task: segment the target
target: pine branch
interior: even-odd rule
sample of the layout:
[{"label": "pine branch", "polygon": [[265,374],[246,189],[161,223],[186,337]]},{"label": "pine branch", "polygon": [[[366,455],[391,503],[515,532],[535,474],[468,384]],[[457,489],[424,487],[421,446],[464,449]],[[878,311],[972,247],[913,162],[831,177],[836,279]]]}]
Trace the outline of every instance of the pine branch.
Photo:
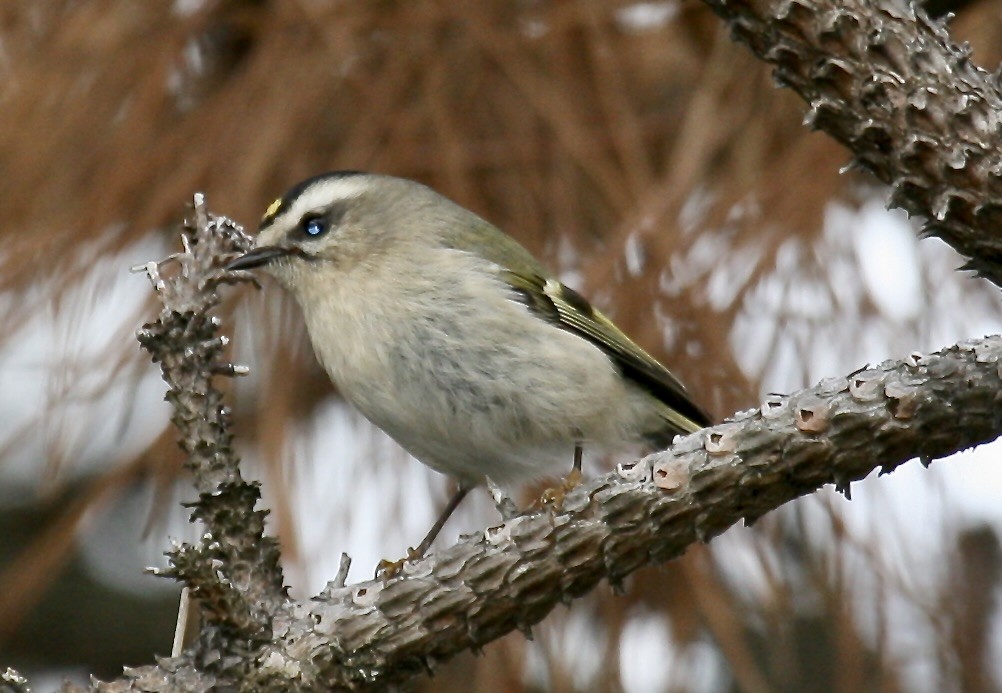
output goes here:
[{"label": "pine branch", "polygon": [[[204,215],[177,280],[189,282],[189,289],[157,287],[161,297],[206,293],[205,303],[190,309],[172,300],[161,321],[183,320],[186,327],[156,338],[170,342],[158,353],[177,403],[199,402],[178,415],[202,495],[198,505],[213,540],[174,552],[175,575],[205,595],[216,615],[195,652],[132,671],[103,690],[150,690],[166,678],[177,689],[195,688],[208,682],[251,689],[290,688],[316,689],[385,687],[434,669],[435,663],[519,629],[527,631],[559,604],[584,595],[604,579],[615,586],[639,567],[676,558],[695,542],[705,542],[741,520],[748,521],[831,482],[847,491],[849,483],[879,469],[885,474],[913,457],[928,461],[995,439],[1002,428],[1002,337],[971,341],[928,356],[915,355],[826,381],[788,397],[777,397],[716,427],[680,439],[673,448],[586,483],[568,495],[559,511],[545,510],[522,515],[405,567],[400,577],[345,586],[333,584],[310,603],[295,603],[282,592],[273,540],[264,537],[254,506],[256,487],[234,499],[233,488],[245,488],[229,447],[228,417],[207,398],[219,354],[196,346],[218,344],[217,321],[196,317],[215,304],[220,264],[235,248],[205,237],[227,229],[226,221]],[[257,558],[247,547],[253,541],[265,547]],[[213,494],[205,485],[212,478],[222,491]],[[212,427],[197,418],[215,415]]]},{"label": "pine branch", "polygon": [[[262,532],[255,488],[242,483],[231,452],[227,417],[211,386],[221,345],[205,312],[214,305],[220,253],[235,251],[205,241],[187,250],[208,256],[190,263],[216,279],[192,278],[194,298],[208,290],[214,299],[190,309],[168,311],[179,328],[164,335],[175,341],[160,355],[179,415],[200,489],[199,514],[210,529],[211,541],[175,553],[175,575],[200,591],[219,610],[195,652],[132,671],[103,690],[190,690],[205,687],[322,689],[380,687],[408,680],[458,652],[480,646],[517,628],[528,631],[558,604],[589,592],[604,578],[615,585],[638,567],[675,558],[696,541],[707,541],[742,519],[748,521],[831,482],[842,490],[877,469],[885,473],[914,457],[927,462],[997,438],[1002,428],[1002,338],[970,341],[933,354],[885,363],[764,404],[725,423],[680,440],[672,449],[585,484],[568,495],[561,509],[523,515],[405,567],[402,575],[389,581],[330,587],[312,603],[294,603],[282,592],[275,545]],[[994,232],[1002,218],[998,136],[1002,114],[997,86],[949,41],[944,29],[898,1],[820,0],[706,0],[756,52],[777,66],[778,80],[796,89],[810,104],[808,123],[828,132],[852,149],[856,162],[893,187],[893,202],[930,220],[925,228],[969,257],[969,266],[1002,285],[1002,245]],[[198,372],[172,382],[166,371],[168,360],[182,375],[187,368]],[[223,223],[203,214],[206,227]]]},{"label": "pine branch", "polygon": [[239,679],[246,654],[272,639],[272,617],[286,604],[277,540],[264,534],[265,511],[255,509],[260,497],[259,484],[246,482],[240,473],[239,461],[233,449],[229,409],[223,403],[223,395],[213,381],[214,375],[237,375],[246,371],[226,362],[224,352],[229,340],[218,333],[221,322],[209,314],[219,302],[218,286],[235,281],[233,275],[220,269],[225,258],[250,248],[251,241],[238,226],[226,218],[209,216],[202,195],[195,195],[194,219],[185,223],[181,233],[183,251],[159,262],[151,262],[133,269],[146,271],[163,306],[157,320],[142,327],[136,336],[160,366],[168,388],[166,398],[173,408],[172,420],[179,432],[179,444],[186,454],[200,496],[192,506],[192,521],[201,521],[206,529],[197,545],[179,544],[167,553],[171,567],[160,574],[183,581],[201,607],[206,626],[203,630],[198,655],[203,661],[229,662],[229,674]]},{"label": "pine branch", "polygon": [[730,26],[735,37],[748,45],[756,55],[774,66],[777,83],[795,90],[809,105],[805,123],[830,135],[851,150],[854,165],[866,170],[891,187],[891,204],[926,219],[924,232],[941,238],[969,260],[964,268],[975,271],[1002,287],[1002,141],[1002,95],[998,75],[992,76],[971,62],[969,47],[953,45],[944,25],[903,0],[704,0]]}]

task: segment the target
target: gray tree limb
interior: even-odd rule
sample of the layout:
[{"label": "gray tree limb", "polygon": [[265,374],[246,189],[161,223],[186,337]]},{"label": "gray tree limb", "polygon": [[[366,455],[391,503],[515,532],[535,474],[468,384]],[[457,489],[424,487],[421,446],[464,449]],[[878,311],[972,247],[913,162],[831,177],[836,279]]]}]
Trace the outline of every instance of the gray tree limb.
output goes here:
[{"label": "gray tree limb", "polygon": [[[516,628],[529,629],[560,603],[584,594],[604,578],[614,584],[642,565],[676,557],[695,541],[706,541],[742,519],[752,520],[792,499],[832,482],[842,488],[877,469],[887,472],[913,457],[928,461],[996,438],[1002,430],[1002,340],[996,337],[963,343],[938,353],[885,363],[764,404],[723,424],[682,439],[673,449],[585,484],[569,494],[560,510],[523,515],[407,566],[399,578],[344,587],[333,585],[311,603],[294,603],[284,595],[274,540],[264,535],[255,487],[242,481],[230,445],[229,423],[211,374],[228,371],[219,359],[223,345],[207,312],[215,304],[221,259],[245,243],[232,224],[202,212],[196,215],[192,241],[180,259],[185,271],[157,284],[159,294],[180,301],[161,312],[165,327],[139,337],[164,367],[185,449],[189,452],[201,495],[195,513],[210,531],[201,543],[172,551],[172,573],[204,598],[210,612],[199,646],[181,656],[129,671],[121,680],[94,686],[102,690],[202,690],[208,687],[318,689],[380,687],[407,680],[460,651],[480,646]],[[781,1],[707,0],[758,53],[775,64],[779,79],[799,90],[810,105],[808,121],[850,146],[856,161],[892,186],[895,202],[931,220],[926,227],[970,258],[969,266],[1000,284],[998,225],[1000,219],[999,100],[996,85],[949,42],[944,30],[896,0],[785,0]]]},{"label": "gray tree limb", "polygon": [[406,577],[385,583],[371,582],[332,591],[300,614],[281,635],[289,645],[273,652],[276,671],[296,673],[311,681],[333,681],[346,686],[397,681],[431,667],[436,660],[490,641],[514,629],[529,629],[559,604],[585,594],[604,578],[614,585],[641,566],[678,557],[694,542],[705,542],[741,520],[751,521],[788,501],[831,483],[844,487],[877,469],[886,474],[909,459],[931,460],[998,437],[1002,421],[1002,338],[995,337],[956,346],[942,352],[888,363],[842,378],[834,378],[792,396],[767,400],[760,409],[744,412],[731,421],[681,439],[671,450],[646,458],[633,467],[590,481],[569,495],[561,511],[524,515],[410,566]]},{"label": "gray tree limb", "polygon": [[229,340],[218,334],[221,322],[209,314],[219,301],[218,287],[235,279],[220,268],[220,260],[250,248],[250,239],[230,220],[209,216],[201,195],[195,195],[194,216],[181,231],[183,251],[159,263],[153,261],[141,267],[148,275],[163,306],[157,319],[139,330],[136,337],[159,365],[168,387],[166,398],[172,407],[172,420],[179,432],[179,444],[185,452],[200,497],[192,506],[192,521],[201,521],[206,529],[198,545],[178,544],[168,553],[171,568],[162,574],[183,581],[214,627],[204,630],[199,650],[213,659],[218,651],[232,651],[237,643],[248,652],[271,639],[271,619],[286,601],[277,541],[263,532],[266,512],[255,508],[261,496],[257,484],[243,480],[232,444],[230,415],[222,394],[212,381],[215,375],[233,376],[243,372],[226,361],[224,352]]},{"label": "gray tree limb", "polygon": [[[166,680],[174,690],[195,690],[207,685],[257,689],[381,688],[433,669],[436,663],[466,649],[479,647],[515,629],[529,630],[559,604],[585,594],[604,578],[615,585],[639,567],[681,555],[692,542],[707,541],[740,520],[751,521],[788,501],[831,483],[843,487],[879,468],[883,474],[914,457],[927,461],[997,438],[1002,426],[1002,337],[979,339],[933,354],[912,356],[830,380],[788,397],[776,397],[713,428],[680,439],[672,449],[586,483],[568,494],[561,508],[527,513],[404,567],[402,575],[390,580],[331,586],[310,603],[296,603],[283,594],[273,540],[265,536],[260,522],[246,519],[257,499],[256,488],[241,481],[230,447],[226,411],[215,409],[218,395],[210,377],[217,365],[218,321],[196,318],[190,298],[210,293],[226,278],[218,268],[237,247],[227,238],[239,238],[230,222],[199,212],[188,251],[176,259],[185,269],[156,285],[165,303],[159,340],[170,344],[158,359],[173,390],[196,387],[170,396],[181,413],[174,417],[185,437],[202,493],[195,512],[211,530],[200,544],[171,551],[172,573],[206,599],[211,611],[199,645],[183,656],[129,671],[123,679],[98,687],[103,690],[157,690]],[[257,559],[248,545],[267,547]],[[149,326],[141,337],[147,343],[156,330]],[[212,478],[221,491],[201,488]]]},{"label": "gray tree limb", "polygon": [[891,204],[925,219],[924,231],[945,241],[968,259],[966,266],[1002,286],[1002,100],[998,73],[992,76],[971,61],[969,47],[953,45],[943,24],[930,18],[906,0],[704,0],[759,57],[774,66],[777,82],[797,92],[809,106],[804,123],[831,136],[851,150],[854,163],[891,187]]}]

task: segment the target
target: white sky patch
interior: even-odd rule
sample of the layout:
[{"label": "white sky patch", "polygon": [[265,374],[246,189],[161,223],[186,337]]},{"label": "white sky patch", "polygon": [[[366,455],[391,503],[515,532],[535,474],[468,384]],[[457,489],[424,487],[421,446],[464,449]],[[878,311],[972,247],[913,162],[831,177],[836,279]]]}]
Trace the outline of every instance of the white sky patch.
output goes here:
[{"label": "white sky patch", "polygon": [[[142,308],[151,291],[145,275],[130,273],[128,267],[165,254],[161,245],[151,239],[134,245],[113,256],[90,259],[91,251],[81,248],[81,257],[91,266],[77,286],[65,289],[65,299],[58,305],[49,297],[50,286],[38,287],[18,297],[21,304],[38,304],[17,332],[0,345],[0,399],[0,447],[15,441],[0,468],[4,501],[32,500],[17,490],[36,485],[49,470],[46,463],[54,445],[67,452],[68,467],[58,470],[63,475],[91,473],[144,450],[167,424],[170,410],[163,400],[165,387],[156,368],[142,355],[134,334],[143,319]],[[115,371],[114,357],[133,348],[136,358],[125,358],[123,370]]]},{"label": "white sky patch", "polygon": [[[772,358],[773,342],[776,328],[749,311],[741,311],[736,316],[731,328],[730,343],[737,363],[746,374],[755,374],[762,373],[768,359]],[[765,300],[764,294],[775,293],[778,297],[781,287],[780,283],[775,278],[767,278],[751,289],[753,305],[758,299]]]},{"label": "white sky patch", "polygon": [[997,441],[955,454],[946,464],[933,464],[932,471],[940,477],[945,491],[949,496],[964,499],[955,510],[961,520],[966,523],[985,521],[993,525],[1002,537],[1002,441]]},{"label": "white sky patch", "polygon": [[[934,612],[942,591],[948,589],[949,571],[954,566],[950,558],[957,531],[986,522],[1002,533],[1002,514],[996,497],[993,507],[980,509],[969,506],[972,496],[957,488],[957,480],[986,485],[999,480],[997,459],[1002,446],[997,442],[992,444],[995,459],[985,459],[982,464],[962,453],[924,469],[917,461],[911,461],[888,476],[878,477],[874,474],[853,486],[853,501],[838,503],[839,514],[850,534],[874,549],[878,558],[860,555],[868,565],[843,577],[847,580],[855,580],[872,569],[887,573],[884,581],[889,587],[874,600],[872,589],[859,588],[854,610],[856,622],[870,626],[870,638],[876,627],[869,623],[880,610],[886,614],[886,635],[892,656],[902,665],[907,691],[939,691],[934,673],[938,667],[933,624],[924,609]],[[1002,658],[1002,649],[997,647],[989,656],[995,660]]]},{"label": "white sky patch", "polygon": [[624,627],[620,642],[620,660],[621,682],[625,693],[644,693],[667,690],[671,682],[676,680],[676,667],[678,654],[671,637],[667,621],[663,616],[655,614],[641,614],[631,617]]},{"label": "white sky patch", "polygon": [[557,242],[554,255],[556,264],[556,269],[561,273],[573,272],[580,275],[579,267],[581,259],[581,255],[576,246],[568,235],[564,234],[560,234],[557,238]]},{"label": "white sky patch", "polygon": [[[984,459],[976,459],[976,454],[962,453],[925,469],[916,461],[910,461],[885,477],[874,473],[862,481],[852,483],[852,500],[847,500],[829,486],[768,515],[764,522],[790,523],[805,530],[804,539],[829,558],[818,559],[851,595],[850,607],[859,632],[868,646],[887,650],[892,660],[901,666],[910,691],[935,691],[937,661],[935,625],[929,617],[949,580],[950,556],[957,530],[987,522],[1002,534],[1002,509],[997,493],[1002,477],[997,461],[1002,447],[998,442],[979,448]],[[730,587],[751,603],[768,603],[773,597],[769,574],[798,585],[802,566],[786,564],[775,552],[771,540],[749,535],[747,528],[734,527],[710,545]],[[990,661],[1002,661],[1002,637],[994,637],[989,655]],[[809,588],[796,590],[797,594],[810,596],[815,593]],[[811,601],[799,604],[800,609],[811,609]],[[993,628],[1002,636],[1002,625],[997,621]],[[976,489],[973,493],[963,488],[968,485]]]},{"label": "white sky patch", "polygon": [[206,0],[175,0],[173,6],[174,13],[182,17],[190,16],[201,10],[206,5]]},{"label": "white sky patch", "polygon": [[659,290],[669,298],[679,295],[687,288],[699,282],[720,264],[729,251],[730,244],[723,233],[708,231],[696,239],[685,256],[673,255],[669,258],[666,268],[659,275]]},{"label": "white sky patch", "polygon": [[917,244],[921,242],[903,212],[886,210],[880,201],[872,200],[863,205],[856,214],[855,223],[859,226],[853,235],[856,253],[862,276],[870,298],[889,319],[900,320],[913,318],[923,310],[924,304],[920,283],[919,270],[921,266],[917,251]]},{"label": "white sky patch", "polygon": [[[190,511],[178,505],[182,501],[193,501],[197,496],[188,478],[181,478],[172,489],[164,490],[168,497],[161,502],[154,497],[158,490],[150,484],[137,485],[138,492],[121,494],[109,505],[94,508],[83,522],[79,534],[81,561],[92,576],[116,589],[138,595],[148,595],[151,591],[180,593],[180,585],[174,580],[153,576],[144,571],[150,567],[167,568],[167,561],[164,552],[169,548],[168,537],[181,541],[193,542],[197,540],[201,527],[188,521]],[[150,529],[148,537],[141,536],[148,525]]]},{"label": "white sky patch", "polygon": [[523,676],[526,683],[534,689],[541,690],[549,690],[552,686],[550,679],[549,663],[547,660],[547,653],[539,645],[533,646],[530,642],[530,646],[525,648],[524,657],[524,669]]},{"label": "white sky patch", "polygon": [[684,235],[695,233],[703,234],[706,230],[705,221],[712,206],[717,201],[717,196],[707,188],[701,187],[695,190],[683,203],[678,216],[678,227]]},{"label": "white sky patch", "polygon": [[[81,244],[77,256],[86,270],[77,284],[64,288],[64,298],[57,304],[51,297],[51,285],[41,282],[15,297],[7,295],[0,298],[0,312],[15,315],[20,305],[29,317],[0,346],[0,443],[9,447],[0,466],[0,502],[9,505],[37,502],[38,484],[51,473],[61,480],[98,473],[145,450],[169,423],[170,408],[163,400],[165,389],[158,366],[152,364],[135,339],[135,330],[152,316],[143,311],[152,289],[146,275],[130,273],[130,267],[167,254],[158,235],[148,234],[142,240],[108,257],[97,244]],[[146,566],[165,566],[166,534],[191,539],[196,528],[186,521],[188,513],[169,498],[165,510],[170,530],[154,516],[149,539],[141,537],[154,505],[151,486],[139,484],[131,493],[120,494],[112,503],[95,507],[83,518],[79,533],[81,557],[90,574],[116,588],[139,594],[154,590],[179,591],[176,583],[144,574]],[[66,464],[57,470],[47,468],[52,445],[65,454]],[[189,481],[184,481],[180,492],[188,499],[193,498]],[[116,357],[125,353],[122,370],[116,370]]]},{"label": "white sky patch", "polygon": [[731,306],[746,287],[748,280],[760,261],[763,252],[760,246],[754,246],[736,249],[723,255],[716,267],[711,268],[706,283],[706,294],[712,308],[716,310],[724,310]]},{"label": "white sky patch", "polygon": [[642,274],[645,267],[647,258],[643,241],[635,231],[629,234],[626,240],[624,251],[625,261],[627,271],[630,276],[635,278]]},{"label": "white sky patch", "polygon": [[633,4],[615,11],[615,18],[622,28],[627,31],[637,33],[661,29],[677,15],[679,10],[679,3],[673,1],[669,2],[645,2]]},{"label": "white sky patch", "polygon": [[605,652],[605,646],[601,623],[596,623],[594,614],[586,607],[569,611],[566,615],[566,620],[557,636],[558,642],[556,648],[571,673],[575,690],[588,690],[594,687],[594,680],[604,666],[603,656]]},{"label": "white sky patch", "polygon": [[[996,618],[990,627],[990,652],[994,653],[986,667],[989,673],[992,673],[995,681],[1002,681],[1002,618]],[[1002,594],[996,594],[996,604],[1002,603]]]},{"label": "white sky patch", "polygon": [[547,23],[539,19],[524,19],[520,22],[520,26],[525,37],[531,40],[539,40],[546,36],[549,32],[549,27]]},{"label": "white sky patch", "polygon": [[[733,324],[730,341],[741,369],[754,377],[762,376],[764,390],[781,392],[806,386],[823,377],[918,351],[932,351],[969,336],[997,333],[1002,327],[1002,319],[996,293],[975,282],[965,273],[955,271],[961,260],[954,251],[935,239],[919,240],[903,216],[886,212],[880,200],[872,200],[857,211],[835,202],[826,209],[824,234],[810,247],[791,237],[779,247],[774,268],[743,294],[744,303]],[[729,268],[724,260],[707,283],[710,297],[724,298]]]},{"label": "white sky patch", "polygon": [[729,587],[739,596],[750,602],[761,602],[771,596],[769,576],[780,573],[779,560],[771,544],[767,542],[757,542],[752,529],[744,524],[739,523],[714,540],[710,545],[728,581]]},{"label": "white sky patch", "polygon": [[[584,276],[578,269],[570,269],[559,273],[558,276],[561,283],[573,289],[578,290],[584,285]],[[597,306],[602,293],[601,292],[589,292]]]}]

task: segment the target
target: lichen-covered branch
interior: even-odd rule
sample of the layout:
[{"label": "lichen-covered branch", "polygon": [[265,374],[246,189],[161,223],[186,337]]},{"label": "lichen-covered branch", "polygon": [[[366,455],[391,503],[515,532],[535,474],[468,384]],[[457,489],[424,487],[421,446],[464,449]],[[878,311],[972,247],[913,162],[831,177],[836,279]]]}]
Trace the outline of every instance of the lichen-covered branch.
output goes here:
[{"label": "lichen-covered branch", "polygon": [[777,81],[798,93],[809,104],[806,123],[829,134],[850,149],[854,162],[891,187],[891,203],[926,219],[925,232],[941,238],[969,259],[966,265],[1002,287],[1002,139],[1002,96],[998,79],[971,63],[969,48],[953,45],[945,27],[905,0],[704,0],[759,57],[773,65]]}]

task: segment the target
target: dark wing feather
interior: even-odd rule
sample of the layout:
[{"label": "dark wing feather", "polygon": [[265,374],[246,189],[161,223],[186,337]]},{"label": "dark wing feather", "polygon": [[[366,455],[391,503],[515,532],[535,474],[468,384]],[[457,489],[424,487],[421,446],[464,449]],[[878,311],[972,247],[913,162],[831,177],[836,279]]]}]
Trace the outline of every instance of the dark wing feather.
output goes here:
[{"label": "dark wing feather", "polygon": [[581,295],[557,281],[534,274],[527,274],[506,270],[502,274],[504,281],[517,291],[536,314],[590,341],[604,351],[620,369],[622,373],[657,398],[664,406],[663,416],[670,427],[684,433],[696,431],[713,423],[709,415],[693,401],[683,386],[669,371],[626,335]]}]

